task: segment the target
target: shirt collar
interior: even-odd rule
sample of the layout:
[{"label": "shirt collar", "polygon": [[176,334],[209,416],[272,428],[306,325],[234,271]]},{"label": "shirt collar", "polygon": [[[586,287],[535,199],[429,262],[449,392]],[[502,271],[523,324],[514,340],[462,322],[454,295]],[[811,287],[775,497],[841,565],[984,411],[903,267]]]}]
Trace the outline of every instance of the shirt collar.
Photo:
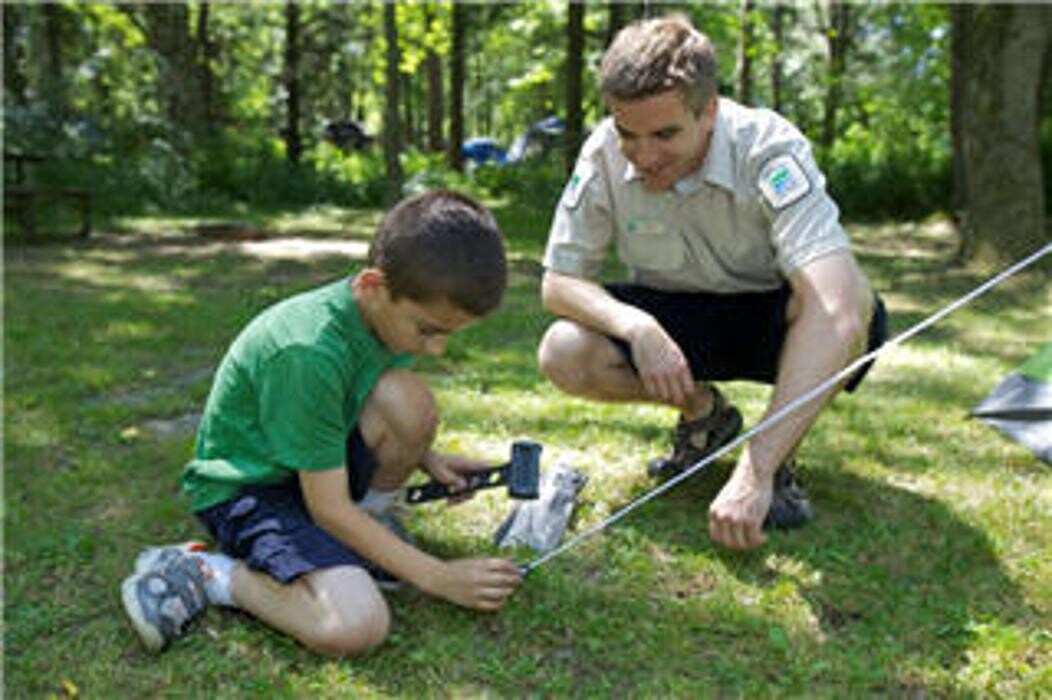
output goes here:
[{"label": "shirt collar", "polygon": [[734,169],[731,139],[724,100],[720,99],[707,154],[701,169],[691,176],[720,187],[733,192],[735,184]]}]

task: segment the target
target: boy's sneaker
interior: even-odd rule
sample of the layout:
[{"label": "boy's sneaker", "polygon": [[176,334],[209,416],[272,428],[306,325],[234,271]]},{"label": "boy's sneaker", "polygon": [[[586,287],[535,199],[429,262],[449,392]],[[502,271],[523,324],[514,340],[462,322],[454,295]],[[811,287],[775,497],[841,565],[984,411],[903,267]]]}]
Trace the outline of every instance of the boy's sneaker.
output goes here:
[{"label": "boy's sneaker", "polygon": [[207,606],[205,587],[205,576],[200,563],[191,553],[202,548],[198,542],[148,549],[138,555],[134,574],[123,580],[121,587],[122,602],[128,616],[147,649],[152,652],[159,652],[184,634],[189,624],[204,612]]},{"label": "boy's sneaker", "polygon": [[[374,518],[389,531],[405,542],[415,547],[416,543],[397,516],[393,507],[379,514],[372,514]],[[395,591],[402,587],[403,581],[379,567],[371,565],[367,568],[379,588],[386,591]]]},{"label": "boy's sneaker", "polygon": [[796,478],[794,471],[796,463],[792,460],[788,460],[779,467],[774,476],[774,489],[771,505],[764,522],[764,527],[785,530],[795,529],[803,526],[814,518],[814,513],[806,493]]},{"label": "boy's sneaker", "polygon": [[655,479],[666,480],[691,467],[735,438],[742,428],[742,417],[738,409],[728,403],[724,397],[715,387],[710,387],[714,398],[713,409],[707,416],[693,420],[686,420],[681,416],[675,430],[673,440],[673,450],[671,456],[652,459],[647,466],[648,475]]}]

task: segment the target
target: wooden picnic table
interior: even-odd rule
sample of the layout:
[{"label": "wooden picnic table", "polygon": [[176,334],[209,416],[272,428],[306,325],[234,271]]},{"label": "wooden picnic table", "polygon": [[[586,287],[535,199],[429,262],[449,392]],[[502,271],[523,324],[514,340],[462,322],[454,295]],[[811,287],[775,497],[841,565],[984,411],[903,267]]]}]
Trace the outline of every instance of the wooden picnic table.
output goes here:
[{"label": "wooden picnic table", "polygon": [[[51,159],[46,155],[16,151],[5,151],[3,156],[5,165],[4,205],[14,210],[27,236],[32,236],[35,231],[35,212],[38,202],[49,199],[68,199],[78,204],[81,216],[80,237],[89,237],[92,229],[92,205],[93,193],[87,188],[40,186],[30,184],[27,176],[29,166],[46,162]],[[9,173],[8,164],[13,166]]]}]

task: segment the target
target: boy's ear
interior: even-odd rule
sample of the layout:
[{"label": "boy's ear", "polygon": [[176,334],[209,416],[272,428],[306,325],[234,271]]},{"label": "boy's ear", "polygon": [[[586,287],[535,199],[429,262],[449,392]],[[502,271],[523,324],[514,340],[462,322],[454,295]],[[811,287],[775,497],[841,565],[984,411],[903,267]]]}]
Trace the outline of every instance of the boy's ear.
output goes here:
[{"label": "boy's ear", "polygon": [[374,294],[379,291],[386,288],[387,284],[386,276],[383,271],[377,268],[367,267],[360,271],[355,277],[353,283],[354,287],[360,291],[369,294]]}]

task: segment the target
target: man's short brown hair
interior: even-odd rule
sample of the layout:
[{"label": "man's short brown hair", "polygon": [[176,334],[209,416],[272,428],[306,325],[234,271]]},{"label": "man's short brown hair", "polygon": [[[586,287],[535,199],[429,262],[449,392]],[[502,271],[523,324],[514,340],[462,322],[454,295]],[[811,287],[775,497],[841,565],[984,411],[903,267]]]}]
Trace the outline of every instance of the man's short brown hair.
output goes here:
[{"label": "man's short brown hair", "polygon": [[622,100],[636,100],[660,94],[672,89],[681,90],[687,106],[697,116],[717,93],[717,61],[714,49],[708,37],[694,28],[683,15],[674,15],[668,17],[638,20],[621,30],[605,53],[600,69],[600,89],[604,96]]},{"label": "man's short brown hair", "polygon": [[506,261],[503,238],[494,217],[487,209],[470,197],[444,189],[435,189],[407,198],[396,205],[382,220],[368,252],[368,264],[384,272],[392,299],[406,297],[416,302],[443,300],[479,318],[499,306],[506,286]]}]

